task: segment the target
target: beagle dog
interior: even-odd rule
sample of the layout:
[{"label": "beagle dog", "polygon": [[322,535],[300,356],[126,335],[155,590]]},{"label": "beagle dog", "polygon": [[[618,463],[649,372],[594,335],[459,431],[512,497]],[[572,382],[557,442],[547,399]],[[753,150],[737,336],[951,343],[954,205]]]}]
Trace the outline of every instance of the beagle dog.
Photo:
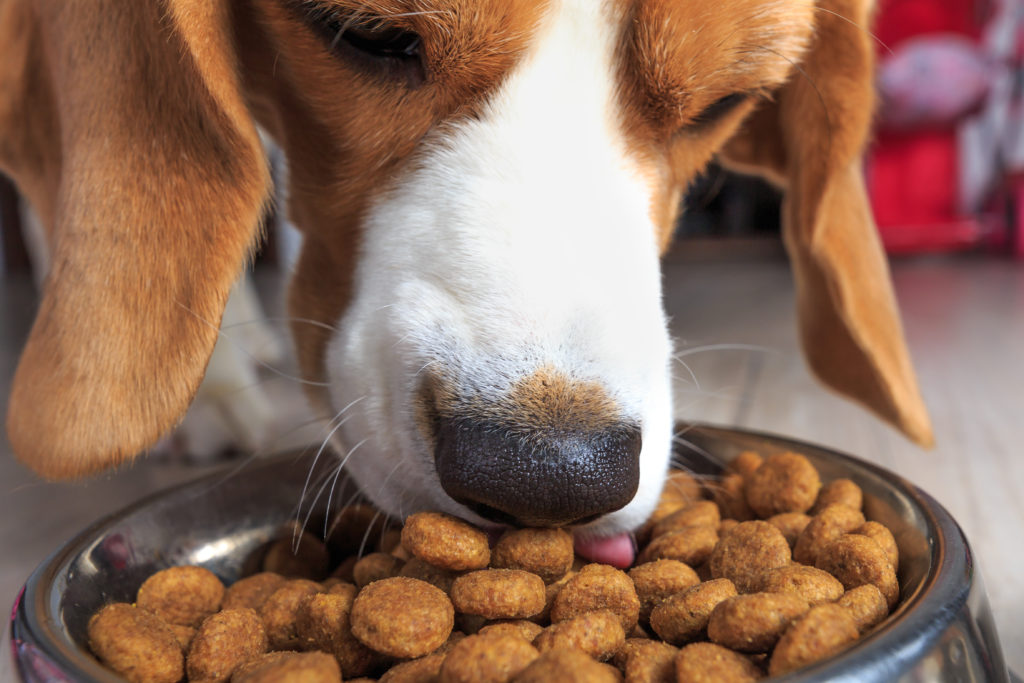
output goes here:
[{"label": "beagle dog", "polygon": [[810,365],[823,382],[863,404],[922,444],[931,441],[930,427],[906,351],[887,269],[866,198],[860,164],[873,113],[872,0],[0,0],[0,165],[39,212],[52,249],[52,269],[12,386],[6,430],[17,456],[45,478],[80,477],[134,458],[179,421],[205,372],[229,291],[258,242],[271,185],[258,126],[281,146],[289,161],[289,211],[305,238],[288,293],[294,343],[313,409],[330,422],[331,441],[349,472],[378,507],[398,517],[425,508],[444,510],[482,525],[572,526],[592,558],[622,564],[622,538],[650,514],[663,485],[673,432],[669,338],[661,298],[659,259],[670,241],[684,189],[713,157],[735,169],[763,175],[785,189],[784,236],[796,281],[802,345]]}]

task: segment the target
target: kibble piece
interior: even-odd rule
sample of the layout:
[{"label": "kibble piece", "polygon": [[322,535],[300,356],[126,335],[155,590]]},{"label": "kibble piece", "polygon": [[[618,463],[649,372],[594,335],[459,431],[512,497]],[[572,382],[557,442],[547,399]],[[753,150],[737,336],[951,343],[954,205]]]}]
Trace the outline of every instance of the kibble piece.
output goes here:
[{"label": "kibble piece", "polygon": [[822,487],[812,510],[813,515],[831,504],[841,504],[861,511],[863,503],[863,494],[861,488],[850,479],[843,478],[832,481]]},{"label": "kibble piece", "polygon": [[598,662],[576,649],[555,649],[543,653],[511,680],[515,683],[550,683],[555,680],[561,683],[621,683],[622,679],[618,671],[612,666]]},{"label": "kibble piece", "polygon": [[897,544],[891,531],[885,526],[877,522],[872,521],[868,521],[860,527],[854,530],[852,533],[866,536],[873,539],[884,551],[889,562],[895,570],[899,568],[899,552]]},{"label": "kibble piece", "polygon": [[899,598],[899,588],[895,572],[884,551],[874,540],[866,536],[847,534],[833,541],[823,548],[819,554],[816,566],[834,576],[849,590],[865,584],[873,584],[881,591],[890,610]]},{"label": "kibble piece", "polygon": [[102,608],[90,618],[87,628],[90,649],[106,665],[133,683],[175,683],[184,676],[184,656],[173,631],[161,618],[152,613],[125,603],[113,603]]},{"label": "kibble piece", "polygon": [[392,667],[380,677],[379,683],[438,683],[441,666],[445,659],[446,654],[432,654],[413,660],[399,663]]},{"label": "kibble piece", "polygon": [[685,563],[669,559],[663,559],[638,565],[629,570],[628,575],[633,581],[640,604],[640,620],[646,624],[653,608],[669,597],[698,584],[700,580],[695,571]]},{"label": "kibble piece", "polygon": [[730,579],[740,593],[751,593],[760,590],[764,576],[772,570],[789,564],[792,558],[789,545],[779,529],[765,521],[756,520],[740,523],[716,545],[709,559],[709,566],[712,577]]},{"label": "kibble piece", "polygon": [[716,606],[709,619],[707,630],[709,639],[713,642],[741,652],[752,653],[767,652],[773,647],[790,623],[808,611],[809,605],[806,600],[793,593],[754,593],[726,599]]},{"label": "kibble piece", "polygon": [[785,512],[805,512],[812,507],[821,488],[821,481],[817,470],[804,455],[788,452],[769,456],[745,481],[745,492],[747,503],[756,515],[763,518]]},{"label": "kibble piece", "polygon": [[263,571],[276,573],[288,578],[300,578],[318,581],[327,576],[330,558],[327,548],[323,542],[308,532],[290,524],[281,533],[278,539],[271,543],[263,559],[262,566]]},{"label": "kibble piece", "polygon": [[245,578],[240,579],[226,589],[221,608],[226,610],[248,608],[258,610],[270,595],[287,582],[284,577],[278,574],[270,572],[261,572]]},{"label": "kibble piece", "polygon": [[516,636],[486,635],[477,635],[467,636],[454,646],[442,664],[440,671],[440,683],[504,683],[520,672],[539,656],[539,652],[531,644]]},{"label": "kibble piece", "polygon": [[748,479],[764,462],[764,458],[758,453],[754,451],[747,450],[742,452],[731,460],[726,466],[726,471],[732,473],[736,473]]},{"label": "kibble piece", "polygon": [[803,565],[794,564],[773,570],[766,577],[763,588],[764,592],[791,592],[801,596],[813,606],[825,603],[833,602],[841,597],[844,592],[844,587],[834,576],[816,568]]},{"label": "kibble piece", "polygon": [[566,648],[575,648],[598,660],[607,660],[624,644],[625,634],[617,615],[607,610],[584,613],[569,619],[551,625],[538,635],[533,644],[539,652],[543,653],[553,649]]},{"label": "kibble piece", "polygon": [[488,619],[516,619],[534,616],[544,608],[546,589],[543,580],[535,574],[525,571],[513,569],[487,569],[470,572],[457,578],[453,583],[450,595],[453,604],[459,612],[482,616]]},{"label": "kibble piece", "polygon": [[669,597],[652,611],[650,619],[650,626],[660,638],[675,645],[681,645],[701,637],[705,633],[710,615],[719,603],[738,594],[732,582],[727,579],[714,579],[697,585],[681,593]]},{"label": "kibble piece", "polygon": [[517,529],[506,532],[498,541],[491,554],[491,566],[495,568],[517,569],[530,572],[539,576],[547,583],[557,580],[566,574],[572,566],[574,555],[572,535],[561,529]]},{"label": "kibble piece", "polygon": [[815,566],[819,552],[824,546],[843,535],[863,526],[865,520],[863,514],[859,511],[844,505],[833,504],[827,506],[812,518],[798,538],[793,550],[793,559],[803,564]]},{"label": "kibble piece", "polygon": [[835,604],[825,604],[813,608],[800,618],[791,624],[779,640],[772,653],[769,665],[769,674],[773,676],[781,675],[838,653],[856,640],[859,634],[853,619],[845,609]]},{"label": "kibble piece", "polygon": [[301,603],[296,617],[295,628],[302,649],[323,651],[332,654],[338,662],[343,676],[346,679],[368,673],[380,658],[351,634],[350,615],[357,589],[350,584],[342,584],[343,588],[327,593],[318,593],[307,596]]},{"label": "kibble piece", "polygon": [[714,486],[710,487],[711,498],[718,504],[722,518],[733,519],[739,521],[747,521],[753,518],[754,514],[747,502],[745,494],[745,484],[743,476],[737,473],[731,473],[722,477]]},{"label": "kibble piece", "polygon": [[207,569],[196,566],[179,566],[165,569],[157,572],[144,581],[137,594],[136,605],[140,608],[155,613],[168,623],[194,627],[198,627],[203,619],[219,610],[225,593],[225,588],[217,576]]},{"label": "kibble piece", "polygon": [[655,524],[651,532],[651,537],[655,538],[669,532],[692,526],[700,526],[717,527],[721,521],[720,511],[717,504],[707,500],[693,503],[671,514]]},{"label": "kibble piece", "polygon": [[340,683],[342,679],[338,664],[332,656],[321,652],[270,652],[241,666],[232,677],[231,683],[306,683]]},{"label": "kibble piece", "polygon": [[783,534],[791,548],[795,546],[797,539],[806,527],[812,518],[808,515],[803,513],[794,513],[782,513],[769,517],[766,521],[779,529]]},{"label": "kibble piece", "polygon": [[454,581],[458,573],[435,566],[414,556],[403,566],[398,575],[404,577],[422,580],[437,587],[446,593],[450,593]]},{"label": "kibble piece", "polygon": [[353,577],[357,586],[362,587],[374,581],[399,575],[405,562],[389,554],[377,552],[369,554],[357,561],[353,568]]},{"label": "kibble piece", "polygon": [[442,513],[424,512],[414,514],[408,517],[402,531],[402,545],[415,556],[431,564],[447,569],[457,571],[480,569],[486,568],[490,560],[490,551],[486,533],[457,518]]},{"label": "kibble piece", "polygon": [[575,576],[568,580],[555,597],[550,616],[552,623],[563,621],[584,613],[600,610],[609,610],[618,616],[625,633],[631,632],[638,623],[640,604],[633,582],[626,573],[607,565],[587,564]]},{"label": "kibble piece", "polygon": [[756,681],[762,677],[760,670],[748,657],[713,643],[692,643],[680,650],[676,658],[676,674],[678,683],[748,683]]},{"label": "kibble piece", "polygon": [[531,643],[543,630],[543,627],[532,621],[521,619],[520,620],[502,621],[489,624],[481,628],[478,632],[479,635],[493,635],[514,636],[519,637]]},{"label": "kibble piece", "polygon": [[686,527],[667,532],[652,539],[640,554],[638,561],[642,563],[648,562],[658,559],[674,559],[685,563],[691,566],[697,566],[705,562],[709,557],[719,539],[717,525],[713,526],[698,525]]},{"label": "kibble piece", "polygon": [[719,539],[736,527],[740,522],[735,519],[723,519],[720,523],[717,528]]},{"label": "kibble piece", "polygon": [[262,622],[256,611],[250,608],[223,610],[206,618],[199,627],[188,651],[186,669],[190,680],[213,683],[228,681],[235,669],[267,651],[268,641]]},{"label": "kibble piece", "polygon": [[192,627],[172,624],[168,624],[174,633],[177,641],[181,647],[183,652],[187,652],[196,633],[197,629]]},{"label": "kibble piece", "polygon": [[550,613],[556,597],[564,585],[579,573],[574,570],[570,570],[566,575],[556,581],[546,585],[545,598],[545,606],[541,612],[533,617],[531,617],[531,621],[545,624],[550,621]]},{"label": "kibble piece", "polygon": [[877,587],[872,584],[866,584],[847,591],[837,600],[836,604],[848,610],[860,632],[864,633],[883,621],[888,615],[889,609],[885,598]]},{"label": "kibble piece", "polygon": [[294,579],[288,581],[271,595],[263,604],[258,611],[266,629],[270,650],[288,650],[297,649],[301,644],[296,629],[297,616],[304,598],[322,591],[322,587],[318,583],[305,579]]},{"label": "kibble piece", "polygon": [[630,683],[674,683],[675,677],[675,659],[678,653],[678,648],[663,642],[647,639],[629,639],[615,656],[617,665],[624,672],[626,681]]},{"label": "kibble piece", "polygon": [[381,653],[395,657],[410,658],[426,655],[441,646],[448,638],[454,626],[454,609],[447,595],[439,589],[425,582],[405,577],[394,577],[372,583],[361,590],[354,602],[350,617],[352,633],[365,645]]},{"label": "kibble piece", "polygon": [[386,517],[378,510],[372,506],[364,503],[354,503],[340,510],[330,522],[326,543],[336,557],[347,557],[360,553],[372,539],[381,538],[387,523]]}]

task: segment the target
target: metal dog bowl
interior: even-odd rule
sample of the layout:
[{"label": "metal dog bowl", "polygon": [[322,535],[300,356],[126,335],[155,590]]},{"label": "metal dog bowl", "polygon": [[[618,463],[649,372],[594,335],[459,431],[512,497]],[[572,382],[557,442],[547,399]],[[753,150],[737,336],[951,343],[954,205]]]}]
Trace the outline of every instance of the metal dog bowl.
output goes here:
[{"label": "metal dog bowl", "polygon": [[[56,552],[32,574],[16,604],[12,624],[13,651],[24,681],[123,681],[101,665],[85,649],[87,620],[100,606],[113,601],[132,601],[141,582],[158,569],[186,563],[206,566],[228,583],[246,573],[246,559],[270,539],[282,523],[293,517],[311,466],[308,458],[288,455],[253,463],[242,471],[210,476],[167,491],[92,525]],[[766,454],[791,449],[805,454],[818,468],[824,480],[848,476],[864,490],[865,515],[886,524],[894,532],[901,551],[899,574],[902,591],[899,606],[885,623],[838,656],[775,680],[791,683],[823,680],[889,683],[893,681],[1009,681],[987,599],[968,542],[954,520],[932,498],[904,480],[869,463],[819,447],[769,435],[700,426],[689,429],[684,436],[691,446],[678,446],[676,458],[698,472],[713,473],[741,450],[754,449]],[[333,500],[347,500],[352,489],[334,492]]]}]

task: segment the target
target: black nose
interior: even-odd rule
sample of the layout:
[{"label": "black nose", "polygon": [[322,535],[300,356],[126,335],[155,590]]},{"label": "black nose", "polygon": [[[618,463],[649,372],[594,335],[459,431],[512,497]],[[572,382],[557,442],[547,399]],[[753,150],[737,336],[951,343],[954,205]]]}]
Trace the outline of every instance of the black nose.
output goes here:
[{"label": "black nose", "polygon": [[576,431],[561,428],[523,429],[492,422],[455,417],[438,419],[436,435],[435,462],[442,486],[451,497],[492,521],[537,527],[559,526],[586,521],[621,508],[631,501],[638,489],[641,436],[640,428],[628,422],[589,431]]}]

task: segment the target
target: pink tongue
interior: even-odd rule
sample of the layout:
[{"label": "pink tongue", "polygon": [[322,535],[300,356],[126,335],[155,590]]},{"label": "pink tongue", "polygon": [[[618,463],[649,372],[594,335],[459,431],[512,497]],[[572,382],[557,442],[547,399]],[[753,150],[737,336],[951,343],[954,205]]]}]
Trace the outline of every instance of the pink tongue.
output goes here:
[{"label": "pink tongue", "polygon": [[635,559],[635,548],[633,540],[629,534],[623,533],[613,537],[594,539],[575,539],[575,550],[577,554],[596,563],[607,564],[623,569],[630,567]]}]

